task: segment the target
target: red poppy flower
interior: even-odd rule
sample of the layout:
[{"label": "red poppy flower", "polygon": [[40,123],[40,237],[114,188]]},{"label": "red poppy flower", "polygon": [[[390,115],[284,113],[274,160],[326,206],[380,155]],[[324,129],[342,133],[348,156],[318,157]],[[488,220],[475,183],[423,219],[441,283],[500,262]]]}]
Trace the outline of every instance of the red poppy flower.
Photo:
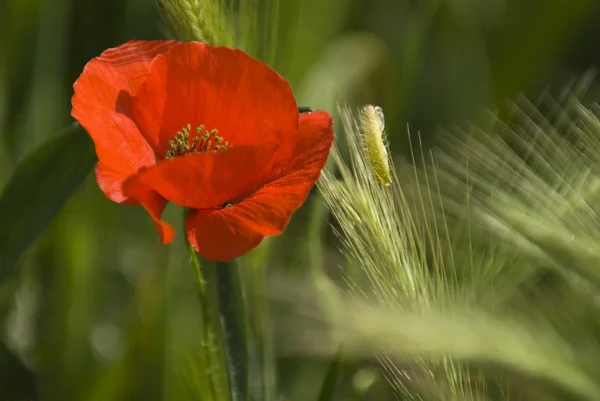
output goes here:
[{"label": "red poppy flower", "polygon": [[174,228],[159,218],[169,200],[190,210],[186,223],[188,238],[199,253],[213,260],[226,261],[242,255],[257,246],[264,237],[281,233],[293,213],[305,200],[326,162],[333,139],[332,120],[329,114],[321,111],[300,115],[290,85],[273,70],[239,50],[194,42],[160,41],[133,41],[107,51],[89,62],[74,86],[72,113],[93,139],[99,161],[96,167],[97,182],[107,197],[116,202],[143,206],[152,217],[163,243],[172,242]]}]

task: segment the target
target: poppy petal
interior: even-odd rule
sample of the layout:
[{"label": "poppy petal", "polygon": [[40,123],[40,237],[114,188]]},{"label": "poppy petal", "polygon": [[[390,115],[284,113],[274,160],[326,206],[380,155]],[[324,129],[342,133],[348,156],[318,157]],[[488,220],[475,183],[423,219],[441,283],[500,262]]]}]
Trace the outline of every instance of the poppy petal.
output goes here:
[{"label": "poppy petal", "polygon": [[205,152],[185,155],[162,161],[152,166],[140,169],[138,173],[126,180],[123,186],[124,194],[135,198],[135,193],[150,191],[155,191],[168,200],[182,207],[197,208],[201,209],[219,207],[249,193],[267,180],[272,170],[272,162],[276,145],[272,144],[268,146],[254,147],[243,146],[233,147],[225,151],[213,153]]},{"label": "poppy petal", "polygon": [[104,183],[100,188],[109,188],[108,198],[114,199],[123,199],[116,189],[125,178],[142,166],[154,164],[155,160],[154,152],[131,119],[132,111],[131,100],[146,77],[152,60],[158,55],[170,49],[178,42],[174,41],[131,41],[121,46],[104,51],[100,56],[93,59],[86,65],[83,72],[74,85],[74,95],[72,99],[72,115],[86,130],[94,141],[97,154],[101,164],[98,181]]},{"label": "poppy petal", "polygon": [[189,213],[186,224],[189,240],[197,251],[206,258],[218,261],[229,261],[246,253],[258,245],[264,237],[281,233],[287,224],[292,213],[302,205],[319,176],[326,163],[333,139],[332,120],[326,112],[316,112],[300,116],[300,128],[296,142],[295,153],[287,168],[270,182],[259,189],[249,197],[230,207],[219,209],[202,210],[194,209]]},{"label": "poppy petal", "polygon": [[[100,188],[109,199],[117,203],[131,203],[127,196],[125,196],[122,190],[122,185],[126,178],[130,175],[128,172],[116,171],[105,165],[101,162],[98,162],[95,169],[97,183]],[[131,204],[137,204],[135,201]]]},{"label": "poppy petal", "polygon": [[154,223],[160,238],[163,244],[167,244],[173,241],[174,234],[174,230],[172,226],[160,219],[161,216],[168,202],[167,200],[155,191],[149,188],[139,186],[134,188],[129,188],[129,192],[127,196],[138,204],[141,204],[151,217]]},{"label": "poppy petal", "polygon": [[149,191],[138,195],[136,198],[148,213],[152,219],[156,227],[156,231],[158,231],[158,235],[163,244],[170,244],[175,235],[175,231],[171,225],[161,220],[160,218],[167,205],[168,201],[154,191]]},{"label": "poppy petal", "polygon": [[154,223],[160,238],[163,244],[167,244],[173,241],[174,235],[174,228],[170,225],[160,219],[161,216],[168,201],[155,192],[153,191],[148,191],[138,195],[136,198],[150,215]]},{"label": "poppy petal", "polygon": [[199,42],[187,42],[174,47],[168,52],[157,57],[152,64],[146,80],[133,100],[134,117],[143,134],[159,156],[163,156],[168,148],[168,143],[178,131],[188,124],[194,129],[202,124],[208,130],[217,129],[220,136],[233,145],[258,145],[264,142],[281,142],[286,134],[297,132],[299,116],[295,99],[289,85],[278,73],[239,50],[223,47],[213,47]]}]

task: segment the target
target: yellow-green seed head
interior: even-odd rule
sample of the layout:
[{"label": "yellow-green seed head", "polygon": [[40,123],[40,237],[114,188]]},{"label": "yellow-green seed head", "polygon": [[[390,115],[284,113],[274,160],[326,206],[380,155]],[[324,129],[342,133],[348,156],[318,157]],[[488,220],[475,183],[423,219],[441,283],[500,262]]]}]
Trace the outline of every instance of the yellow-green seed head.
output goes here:
[{"label": "yellow-green seed head", "polygon": [[378,181],[385,186],[389,186],[392,180],[390,170],[389,157],[385,140],[385,125],[383,113],[380,107],[371,105],[366,105],[360,111],[360,123],[364,142],[366,147],[366,151],[372,168]]}]

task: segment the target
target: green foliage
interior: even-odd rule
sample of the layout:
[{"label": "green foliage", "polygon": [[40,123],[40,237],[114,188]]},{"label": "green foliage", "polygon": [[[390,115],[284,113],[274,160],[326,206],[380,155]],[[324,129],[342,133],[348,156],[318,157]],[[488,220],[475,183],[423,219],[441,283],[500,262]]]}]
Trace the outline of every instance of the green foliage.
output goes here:
[{"label": "green foliage", "polygon": [[[20,400],[201,400],[229,398],[221,347],[232,338],[215,336],[220,317],[200,298],[181,236],[169,248],[160,245],[144,210],[114,204],[103,197],[89,172],[94,159],[90,142],[77,128],[50,140],[47,134],[69,124],[71,85],[90,58],[129,39],[159,39],[164,21],[170,37],[239,47],[275,67],[293,85],[299,104],[329,110],[336,119],[337,148],[320,185],[326,199],[315,193],[282,234],[237,262],[246,341],[247,400],[350,400],[597,400],[600,392],[597,247],[598,120],[595,107],[579,101],[581,89],[529,103],[541,86],[563,87],[568,79],[597,63],[595,1],[405,0],[167,0],[149,1],[7,0],[0,7],[0,97],[0,277],[0,303],[6,316],[0,358],[3,380],[0,398]],[[387,130],[397,170],[392,186],[384,189],[373,180],[352,114],[346,109],[336,113],[336,103],[381,105],[386,113]],[[522,91],[526,92],[508,111],[478,119],[480,111]],[[597,102],[598,84],[585,80],[589,98]],[[179,221],[179,211],[169,207],[164,218]],[[407,122],[419,136],[405,135]],[[216,287],[209,287],[205,295],[216,298]],[[267,278],[285,276],[271,287]],[[201,320],[202,314],[210,318],[211,330]]]},{"label": "green foliage", "polygon": [[92,142],[80,126],[75,125],[33,152],[18,165],[0,197],[0,219],[2,223],[0,230],[0,282],[13,277],[15,265],[22,254],[40,234],[89,173],[95,161]]}]

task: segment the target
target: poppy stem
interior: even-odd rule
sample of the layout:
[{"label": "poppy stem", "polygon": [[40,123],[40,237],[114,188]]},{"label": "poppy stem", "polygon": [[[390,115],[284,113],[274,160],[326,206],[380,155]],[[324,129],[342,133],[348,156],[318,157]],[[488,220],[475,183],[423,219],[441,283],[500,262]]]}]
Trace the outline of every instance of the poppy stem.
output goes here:
[{"label": "poppy stem", "polygon": [[217,288],[223,336],[226,344],[225,353],[229,375],[230,391],[235,401],[246,401],[248,389],[248,353],[245,328],[243,290],[238,272],[238,266],[233,263],[221,263],[216,263],[216,270]]},{"label": "poppy stem", "polygon": [[[208,266],[203,269],[198,255],[186,236],[186,244],[189,258],[189,262],[192,268],[198,293],[201,311],[200,316],[200,322],[202,329],[201,336],[202,350],[201,352],[203,364],[207,370],[213,373],[207,374],[208,386],[210,392],[213,400],[221,400],[236,401],[234,394],[230,393],[228,398],[223,398],[223,394],[231,387],[230,384],[231,379],[227,377],[227,355],[224,350],[224,342],[221,330],[221,320],[219,312],[218,299],[218,295],[215,289],[207,285],[207,281],[213,281],[215,278],[215,266]],[[184,222],[187,215],[187,210],[184,214]]]}]

